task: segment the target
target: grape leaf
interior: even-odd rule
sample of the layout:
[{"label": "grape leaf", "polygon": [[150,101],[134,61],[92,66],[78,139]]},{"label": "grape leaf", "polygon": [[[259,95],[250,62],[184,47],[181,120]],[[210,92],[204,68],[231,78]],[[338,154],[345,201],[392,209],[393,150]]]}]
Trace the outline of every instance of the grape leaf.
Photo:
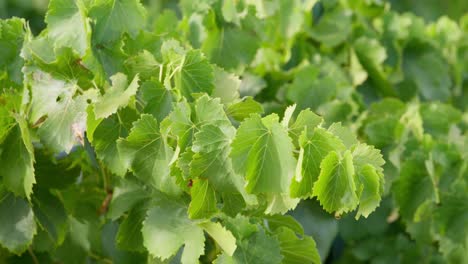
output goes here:
[{"label": "grape leaf", "polygon": [[342,157],[337,152],[332,151],[323,159],[320,165],[321,171],[317,181],[315,183],[313,189],[313,195],[316,196],[320,203],[327,212],[334,212],[338,216],[344,213],[355,209],[358,204],[359,200],[356,194],[356,186],[354,180],[354,168],[351,153],[347,150]]},{"label": "grape leaf", "polygon": [[133,37],[135,37],[139,31],[143,29],[146,23],[146,11],[145,9],[138,0],[99,0],[94,2],[89,12],[90,17],[95,20],[95,24],[93,38],[96,42],[101,43],[113,42],[120,38],[122,34],[126,33]]},{"label": "grape leaf", "polygon": [[143,236],[141,231],[143,222],[146,216],[146,211],[144,206],[137,206],[131,210],[128,215],[121,223],[118,230],[116,237],[116,241],[118,248],[126,250],[135,251],[144,251],[143,242]]},{"label": "grape leaf", "polygon": [[216,194],[213,188],[210,184],[208,180],[204,179],[194,179],[193,184],[191,188],[191,195],[192,199],[189,206],[188,211],[189,217],[192,219],[206,218],[208,219],[214,214],[218,211],[217,206]]},{"label": "grape leaf", "polygon": [[33,211],[28,202],[20,198],[15,197],[13,194],[4,192],[1,194],[0,205],[0,213],[3,217],[0,218],[0,244],[15,254],[22,254],[32,242],[33,238],[36,233],[36,225]]},{"label": "grape leaf", "polygon": [[357,179],[356,183],[358,191],[359,201],[359,208],[356,215],[357,220],[361,215],[367,218],[369,214],[375,210],[379,204],[381,199],[382,182],[382,177],[379,176],[375,168],[368,164],[363,166],[360,170],[356,172]]},{"label": "grape leaf", "polygon": [[128,134],[132,123],[137,117],[136,113],[128,109],[123,109],[123,110],[101,121],[94,131],[92,144],[94,147],[98,158],[102,160],[107,167],[114,173],[120,176],[124,176],[127,170],[127,165],[122,162],[117,146],[117,139],[126,137]]},{"label": "grape leaf", "polygon": [[251,97],[248,97],[243,100],[232,104],[227,107],[227,109],[226,113],[233,118],[238,121],[242,121],[247,118],[252,114],[263,114],[264,112],[262,105],[252,99]]},{"label": "grape leaf", "polygon": [[212,67],[208,61],[201,52],[196,50],[192,50],[187,52],[181,63],[180,68],[175,75],[175,80],[176,86],[186,98],[192,98],[192,93],[203,93],[211,94],[214,88],[214,76]]},{"label": "grape leaf", "polygon": [[213,79],[214,86],[213,97],[219,97],[224,104],[228,104],[239,98],[239,90],[241,82],[238,76],[231,73],[229,73],[218,67],[214,67],[214,81]]},{"label": "grape leaf", "polygon": [[345,10],[338,8],[331,10],[327,10],[324,15],[317,24],[312,27],[308,32],[310,36],[316,40],[321,42],[328,46],[333,47],[343,42],[348,36],[351,32],[351,15]]},{"label": "grape leaf", "polygon": [[83,144],[84,133],[86,126],[87,115],[86,111],[88,104],[94,102],[97,97],[97,90],[91,89],[83,92],[81,95],[75,96],[79,88],[76,83],[69,83],[55,79],[51,76],[43,72],[34,72],[32,78],[32,110],[31,118],[34,123],[38,121],[42,116],[47,116],[47,118],[38,130],[38,134],[43,142],[50,146],[54,151],[59,152],[63,151],[70,152],[74,145],[78,143]]},{"label": "grape leaf", "polygon": [[110,78],[112,82],[112,87],[109,88],[99,101],[96,102],[94,106],[95,117],[99,119],[100,118],[105,118],[115,113],[120,109],[128,105],[130,101],[132,96],[135,96],[138,88],[139,79],[137,74],[129,85],[128,83],[127,76],[121,73],[118,73]]},{"label": "grape leaf", "polygon": [[84,55],[90,45],[91,28],[87,19],[86,8],[82,0],[75,1],[73,0],[54,0],[50,1],[48,10],[44,21],[48,24],[48,35],[55,43],[55,47],[70,47],[77,51],[80,55]]},{"label": "grape leaf", "polygon": [[235,171],[245,176],[247,182],[246,189],[249,193],[288,193],[289,183],[293,174],[294,159],[292,155],[292,143],[284,127],[280,125],[277,115],[270,115],[262,119],[257,115],[253,115],[249,118],[242,122],[232,143],[232,148],[231,155]]},{"label": "grape leaf", "polygon": [[36,183],[33,164],[34,162],[34,151],[26,121],[21,118],[17,118],[17,123],[10,131],[5,140],[0,146],[0,164],[2,164],[2,168],[0,171],[0,175],[3,179],[3,183],[6,188],[16,194],[30,199],[33,189],[33,185]]},{"label": "grape leaf", "polygon": [[25,32],[24,27],[26,23],[24,19],[14,17],[14,18],[4,20],[0,20],[0,85],[6,87],[10,81],[18,85],[22,84],[23,76],[21,70],[23,64],[23,60],[20,56],[21,49],[25,36]]},{"label": "grape leaf", "polygon": [[67,213],[61,201],[57,197],[53,195],[47,190],[35,189],[33,200],[33,211],[38,223],[46,233],[46,239],[52,243],[53,247],[61,245],[65,239],[66,234],[68,227],[68,220]]},{"label": "grape leaf", "polygon": [[236,240],[235,238],[230,231],[226,230],[220,223],[208,222],[200,224],[200,225],[217,243],[227,255],[232,256],[236,249]]},{"label": "grape leaf", "polygon": [[157,120],[163,120],[171,111],[173,107],[172,103],[174,99],[171,91],[166,89],[160,82],[154,80],[150,80],[143,83],[139,91],[139,98],[143,105],[144,112],[152,114]]},{"label": "grape leaf", "polygon": [[421,168],[425,168],[423,160],[421,156],[416,156],[405,161],[401,168],[400,177],[393,186],[395,198],[400,208],[400,215],[406,219],[412,220],[417,209],[424,201],[433,197],[434,191],[432,183],[427,171]]},{"label": "grape leaf", "polygon": [[283,257],[280,253],[280,244],[278,240],[274,237],[267,235],[263,229],[259,230],[246,239],[237,242],[237,248],[232,257],[230,257],[225,253],[221,254],[214,263],[224,264],[225,263],[281,263]]},{"label": "grape leaf", "polygon": [[229,145],[235,132],[232,126],[219,126],[208,124],[201,127],[200,131],[195,134],[195,139],[193,143],[192,149],[195,153],[190,164],[190,176],[193,178],[199,177],[206,178],[217,192],[221,194],[224,202],[223,210],[229,214],[235,214],[247,204],[252,204],[256,203],[256,199],[245,192],[243,178],[234,172],[229,154],[231,149]]},{"label": "grape leaf", "polygon": [[339,138],[322,128],[316,128],[311,135],[307,132],[308,128],[306,128],[301,135],[299,139],[300,145],[300,151],[295,176],[291,184],[291,196],[296,197],[311,197],[313,186],[320,174],[320,165],[323,159],[332,151],[340,152],[345,150],[345,146]]},{"label": "grape leaf", "polygon": [[183,250],[181,262],[184,264],[197,263],[199,256],[203,254],[205,238],[201,228],[187,218],[187,213],[185,209],[174,203],[169,201],[156,207],[152,208],[148,211],[147,216],[143,223],[142,231],[143,235],[144,245],[152,256],[160,258],[163,260],[167,259],[176,253],[181,246],[185,245]]},{"label": "grape leaf", "polygon": [[311,237],[307,236],[301,237],[303,238],[298,238],[294,232],[290,229],[285,227],[281,227],[276,233],[278,239],[280,243],[281,251],[283,257],[282,263],[293,263],[297,264],[306,263],[321,263],[320,256],[317,250],[315,241]]},{"label": "grape leaf", "polygon": [[293,124],[292,123],[289,127],[289,133],[295,145],[299,144],[299,138],[300,136],[303,132],[305,128],[311,131],[317,126],[321,124],[323,122],[323,118],[322,118],[310,110],[309,109],[305,109],[300,112],[296,118],[296,119]]},{"label": "grape leaf", "polygon": [[138,121],[134,122],[128,138],[117,140],[117,146],[121,161],[125,167],[130,167],[137,177],[146,182],[152,185],[159,190],[171,194],[177,195],[179,191],[175,183],[175,179],[171,177],[169,169],[169,163],[173,155],[173,150],[167,145],[166,140],[160,132],[158,123],[151,114],[143,114]]},{"label": "grape leaf", "polygon": [[115,220],[122,216],[126,212],[131,210],[134,206],[143,201],[149,199],[150,195],[147,191],[142,191],[139,184],[134,180],[126,179],[122,179],[120,185],[115,187],[113,191],[112,201],[111,201],[107,215],[110,219]]}]

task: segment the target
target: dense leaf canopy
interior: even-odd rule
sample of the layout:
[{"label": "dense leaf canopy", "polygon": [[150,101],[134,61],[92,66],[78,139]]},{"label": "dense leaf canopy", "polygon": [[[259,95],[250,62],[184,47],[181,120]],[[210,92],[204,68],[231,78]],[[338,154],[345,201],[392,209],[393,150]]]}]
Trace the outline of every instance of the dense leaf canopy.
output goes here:
[{"label": "dense leaf canopy", "polygon": [[456,22],[445,16],[430,23],[411,13],[397,13],[384,1],[251,0],[153,1],[127,0],[50,0],[44,17],[45,29],[34,34],[27,19],[17,18],[0,19],[0,262],[15,263],[320,263],[329,258],[330,245],[338,233],[346,246],[334,260],[348,263],[464,263],[468,257],[468,14]]}]

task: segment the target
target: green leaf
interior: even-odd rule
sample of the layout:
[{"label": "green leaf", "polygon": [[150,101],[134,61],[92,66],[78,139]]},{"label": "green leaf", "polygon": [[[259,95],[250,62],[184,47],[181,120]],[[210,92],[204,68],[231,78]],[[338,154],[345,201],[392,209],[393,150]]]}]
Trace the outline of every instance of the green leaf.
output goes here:
[{"label": "green leaf", "polygon": [[439,53],[428,45],[427,47],[416,47],[406,50],[404,55],[403,66],[405,77],[413,82],[417,87],[423,99],[428,100],[435,100],[444,101],[448,100],[451,95],[451,91],[452,83],[449,70],[449,65]]},{"label": "green leaf", "polygon": [[288,86],[286,95],[288,99],[297,104],[298,108],[302,110],[308,108],[315,110],[321,105],[336,96],[337,88],[336,78],[328,73],[322,72],[320,67],[314,65],[310,65],[303,68],[298,72],[296,74],[292,83]]},{"label": "green leaf", "polygon": [[291,179],[293,175],[294,159],[292,153],[293,146],[285,128],[279,123],[278,116],[273,114],[261,119],[259,115],[254,115],[242,122],[232,143],[232,148],[231,155],[233,162],[233,166],[236,172],[245,176],[247,182],[246,189],[249,193],[288,193],[289,185]]},{"label": "green leaf", "polygon": [[44,149],[35,149],[35,161],[34,168],[37,186],[41,188],[58,189],[64,189],[75,183],[80,175],[81,167],[76,161],[78,156],[82,154],[80,151],[72,152],[70,155],[59,157],[50,156],[51,152]]},{"label": "green leaf", "polygon": [[252,114],[263,114],[264,112],[262,105],[250,97],[247,97],[241,101],[232,104],[227,107],[226,113],[233,118],[238,121],[242,121],[247,118]]},{"label": "green leaf", "polygon": [[261,229],[257,232],[256,232],[246,239],[237,242],[237,248],[232,258],[223,253],[219,258],[225,258],[224,261],[217,260],[216,264],[217,263],[273,263],[281,263],[283,257],[280,252],[280,243],[275,237],[267,235],[263,229]]},{"label": "green leaf", "polygon": [[434,225],[439,234],[457,244],[467,246],[466,241],[466,232],[468,225],[468,202],[466,192],[463,192],[462,188],[461,191],[450,193],[444,193],[441,197],[441,202],[442,206],[440,206],[435,210],[434,219]]},{"label": "green leaf", "polygon": [[318,179],[320,172],[320,165],[323,159],[332,151],[340,153],[346,149],[342,141],[331,133],[322,128],[315,128],[312,134],[307,133],[307,127],[301,135],[299,139],[300,149],[298,161],[295,176],[291,184],[291,197],[302,197],[307,198],[312,196],[313,185]]},{"label": "green leaf", "polygon": [[25,36],[25,32],[24,28],[26,23],[24,19],[14,17],[14,18],[4,20],[0,20],[0,86],[9,87],[8,83],[12,82],[17,85],[22,85],[23,76],[21,69],[23,65],[23,60],[20,56],[19,57]]},{"label": "green leaf", "polygon": [[232,234],[232,233],[224,228],[220,223],[216,222],[217,223],[211,222],[206,222],[199,225],[211,236],[227,255],[232,256],[236,249],[236,239]]},{"label": "green leaf", "polygon": [[188,51],[183,59],[179,69],[175,76],[175,82],[176,86],[186,98],[192,98],[192,93],[204,93],[211,94],[214,88],[214,78],[213,69],[209,62],[203,55],[200,51],[196,50]]},{"label": "green leaf", "polygon": [[34,72],[32,78],[33,78],[32,89],[32,110],[31,119],[33,123],[37,122],[41,117],[47,116],[47,118],[38,130],[38,134],[41,139],[46,145],[51,147],[54,151],[59,152],[64,151],[68,153],[72,149],[75,144],[79,143],[83,144],[84,133],[86,126],[87,115],[86,111],[88,104],[96,100],[97,96],[97,90],[93,89],[88,90],[77,96],[75,95],[79,89],[76,83],[68,83],[55,79],[50,75],[43,72]]},{"label": "green leaf", "polygon": [[355,167],[356,175],[355,179],[356,181],[357,193],[360,201],[356,217],[358,220],[361,215],[367,218],[371,212],[372,212],[379,206],[384,190],[384,177],[382,165],[386,164],[379,150],[367,145],[359,143],[353,150],[353,162]]},{"label": "green leaf", "polygon": [[77,264],[85,262],[91,248],[91,244],[89,239],[91,228],[91,224],[84,222],[83,223],[71,216],[69,216],[69,229],[67,233],[67,237],[62,245],[55,249],[54,253],[54,257],[59,261],[73,264]]},{"label": "green leaf", "polygon": [[98,158],[104,162],[104,163],[110,171],[120,176],[124,176],[127,170],[129,164],[124,164],[120,156],[117,146],[117,141],[119,138],[123,138],[127,136],[132,125],[132,123],[137,117],[136,113],[128,109],[123,109],[123,110],[101,121],[94,131],[92,144],[94,147]]},{"label": "green leaf", "polygon": [[17,123],[10,131],[5,140],[0,146],[0,164],[2,164],[2,168],[0,171],[0,176],[2,177],[4,186],[9,190],[18,195],[25,197],[29,200],[35,183],[36,182],[35,177],[33,164],[34,162],[34,151],[26,121],[18,117]]},{"label": "green leaf", "polygon": [[300,112],[296,118],[296,119],[293,124],[292,123],[289,127],[289,133],[295,145],[299,144],[299,138],[301,134],[304,130],[305,129],[312,131],[312,130],[323,122],[323,118],[319,116],[310,110],[309,109],[305,109]]},{"label": "green leaf", "polygon": [[112,76],[120,72],[127,72],[127,69],[125,67],[125,62],[128,56],[124,51],[124,47],[125,43],[123,38],[118,41],[103,45],[99,44],[93,46],[92,52],[88,53],[83,59],[83,65],[91,71],[92,71],[98,83],[103,84]]},{"label": "green leaf", "polygon": [[150,80],[143,83],[139,91],[139,98],[143,105],[143,112],[152,114],[157,120],[163,120],[171,111],[173,107],[172,104],[175,99],[173,97],[172,92],[164,87],[160,82],[154,80]]},{"label": "green leaf", "polygon": [[119,39],[125,32],[132,37],[136,37],[140,30],[144,28],[146,24],[146,11],[142,4],[137,0],[96,0],[90,10],[89,14],[95,21],[93,39],[98,43],[103,43],[112,42]]},{"label": "green leaf", "polygon": [[144,251],[143,242],[143,235],[141,231],[143,222],[146,216],[146,208],[143,206],[137,206],[131,210],[128,215],[121,223],[117,232],[116,241],[118,248],[125,250],[132,251]]},{"label": "green leaf", "polygon": [[259,42],[256,36],[250,32],[244,31],[234,27],[226,27],[221,29],[213,28],[208,33],[207,39],[203,42],[202,49],[209,59],[213,62],[227,70],[243,68],[252,61],[259,46]]},{"label": "green leaf", "polygon": [[13,96],[0,94],[0,144],[1,144],[7,135],[11,128],[15,126],[15,120],[11,113],[12,107],[13,106],[8,105],[7,102],[17,101],[15,100],[19,97],[14,95]]},{"label": "green leaf", "polygon": [[87,19],[86,9],[82,0],[74,1],[76,0],[51,0],[49,5],[45,20],[48,26],[47,31],[49,38],[55,42],[55,47],[70,47],[77,51],[80,55],[84,55],[88,49],[90,45],[91,28]]},{"label": "green leaf", "polygon": [[190,164],[190,175],[193,179],[198,177],[208,180],[216,192],[221,194],[224,204],[223,209],[226,213],[235,215],[238,211],[244,207],[246,203],[251,204],[257,203],[255,198],[247,194],[244,188],[245,183],[241,176],[235,173],[232,167],[232,163],[229,157],[230,149],[230,143],[232,140],[235,132],[233,127],[229,125],[216,125],[208,124],[201,127],[199,132],[196,133],[192,148],[195,153]]},{"label": "green leaf", "polygon": [[110,204],[107,216],[111,219],[115,220],[120,217],[126,212],[131,210],[133,207],[139,203],[149,199],[151,195],[146,191],[142,191],[140,184],[134,180],[126,179],[122,179],[120,185],[115,187],[113,191],[112,200]]},{"label": "green leaf", "polygon": [[173,150],[167,145],[166,138],[160,133],[158,124],[152,115],[147,114],[143,114],[138,121],[134,122],[130,133],[127,138],[117,140],[117,146],[120,157],[124,167],[130,167],[137,177],[153,186],[159,190],[169,194],[177,195],[179,190],[175,183],[175,179],[170,174],[169,163],[173,155]]},{"label": "green leaf", "polygon": [[192,111],[191,107],[186,101],[182,101],[177,104],[161,125],[163,128],[163,125],[168,127],[168,131],[177,138],[177,143],[179,147],[183,150],[191,143],[194,131],[196,126],[191,119]]},{"label": "green leaf", "polygon": [[188,210],[189,217],[192,219],[198,219],[203,218],[210,219],[210,217],[218,211],[217,206],[216,194],[214,190],[211,186],[208,180],[204,179],[193,179],[193,185],[191,188],[191,201]]},{"label": "green leaf", "polygon": [[223,18],[228,22],[232,23],[239,24],[239,17],[237,13],[236,6],[236,2],[232,0],[225,0],[227,1],[223,1],[222,10]]},{"label": "green leaf", "polygon": [[346,40],[346,38],[350,35],[352,23],[351,18],[351,14],[346,10],[340,8],[336,8],[332,10],[326,10],[324,15],[321,18],[318,23],[311,28],[308,33],[314,39],[328,46],[332,47],[336,46]]},{"label": "green leaf", "polygon": [[424,131],[433,135],[444,135],[448,134],[451,126],[460,122],[462,118],[461,112],[457,109],[450,105],[434,102],[433,103],[421,105],[419,110],[423,121]]},{"label": "green leaf", "polygon": [[143,50],[137,54],[129,57],[125,62],[125,66],[128,70],[130,76],[134,76],[138,74],[143,80],[149,79],[154,76],[158,76],[161,72],[162,65],[158,62],[156,60],[153,54],[146,50]]},{"label": "green leaf", "polygon": [[367,72],[372,82],[380,93],[385,96],[395,96],[395,92],[392,87],[390,82],[387,78],[387,75],[382,66],[384,62],[387,57],[387,53],[385,49],[376,39],[372,39],[367,37],[361,37],[354,42],[354,47],[358,58],[363,67]]},{"label": "green leaf", "polygon": [[397,203],[400,209],[399,212],[403,218],[412,221],[415,213],[417,209],[424,201],[432,199],[434,195],[434,188],[430,177],[425,169],[424,161],[422,157],[415,156],[408,159],[402,165],[399,178],[393,185],[393,192]]},{"label": "green leaf", "polygon": [[290,229],[285,227],[281,227],[276,233],[278,239],[280,243],[281,251],[283,257],[282,263],[292,263],[296,264],[309,263],[321,263],[320,256],[317,250],[316,244],[314,240],[309,236],[305,236],[301,238],[297,237],[295,233]]},{"label": "green leaf", "polygon": [[149,210],[146,218],[143,223],[142,234],[143,232],[144,245],[152,256],[160,258],[163,260],[167,259],[175,254],[181,246],[185,245],[182,255],[181,261],[183,264],[198,263],[198,258],[203,254],[205,238],[201,228],[187,218],[187,213],[186,209],[172,202],[168,201],[160,205]]},{"label": "green leaf", "polygon": [[359,200],[356,194],[356,186],[354,180],[354,168],[351,153],[347,150],[342,157],[337,152],[332,151],[324,158],[320,165],[321,171],[317,181],[315,183],[313,189],[313,195],[317,197],[324,209],[329,213],[334,212],[336,216],[340,216],[341,214],[355,209],[358,204]]},{"label": "green leaf", "polygon": [[383,173],[383,169],[381,167],[385,164],[385,160],[384,160],[382,155],[379,150],[371,146],[361,143],[359,143],[354,147],[352,152],[353,156],[353,161],[354,165],[358,170],[368,164],[373,166],[378,173]]},{"label": "green leaf", "polygon": [[57,197],[53,195],[47,190],[37,189],[34,194],[33,199],[33,211],[39,225],[47,234],[46,239],[52,243],[53,248],[62,244],[65,239],[66,234],[68,227],[68,218],[67,213],[61,201]]},{"label": "green leaf", "polygon": [[351,148],[353,146],[358,143],[358,141],[355,133],[349,129],[350,128],[344,126],[340,123],[333,123],[328,129],[329,133],[330,132],[339,138],[340,138],[347,148]]},{"label": "green leaf", "polygon": [[274,232],[281,228],[286,227],[290,230],[291,230],[300,235],[304,235],[304,230],[300,223],[295,220],[296,219],[289,215],[271,215],[273,216],[268,216],[265,218],[268,222],[268,227]]},{"label": "green leaf", "polygon": [[70,152],[74,145],[78,143],[82,145],[84,144],[84,133],[86,125],[86,121],[87,115],[86,110],[88,106],[88,102],[94,101],[97,96],[97,91],[93,89],[94,90],[89,90],[73,99],[70,97],[62,99],[64,103],[60,103],[55,110],[56,112],[49,114],[47,119],[41,126],[38,131],[38,135],[40,136],[41,140],[57,152],[62,151]]},{"label": "green leaf", "polygon": [[13,194],[3,192],[0,199],[0,215],[3,215],[0,219],[0,244],[12,252],[19,255],[25,251],[32,242],[33,238],[36,233],[36,223],[35,223],[33,211],[28,202],[20,198],[15,197]]},{"label": "green leaf", "polygon": [[381,196],[381,191],[383,182],[382,178],[378,174],[375,167],[367,164],[357,171],[356,176],[357,176],[356,183],[358,191],[359,201],[359,207],[356,216],[357,220],[361,215],[367,218],[378,206],[380,204]]},{"label": "green leaf", "polygon": [[288,211],[294,209],[298,204],[300,200],[296,198],[292,198],[289,193],[279,193],[281,194],[275,193],[267,193],[266,196],[267,207],[265,210],[265,214],[269,215],[278,214],[284,214]]},{"label": "green leaf", "polygon": [[137,74],[129,85],[128,83],[127,76],[121,73],[118,73],[110,78],[112,82],[112,87],[109,88],[99,101],[96,102],[94,107],[95,117],[99,119],[100,118],[106,118],[112,114],[116,113],[120,109],[127,106],[134,95],[135,97],[139,84],[138,86],[139,79]]},{"label": "green leaf", "polygon": [[218,67],[214,67],[214,86],[213,97],[217,97],[220,98],[223,104],[233,103],[235,100],[239,98],[239,90],[241,82],[238,76],[231,73],[229,73]]}]

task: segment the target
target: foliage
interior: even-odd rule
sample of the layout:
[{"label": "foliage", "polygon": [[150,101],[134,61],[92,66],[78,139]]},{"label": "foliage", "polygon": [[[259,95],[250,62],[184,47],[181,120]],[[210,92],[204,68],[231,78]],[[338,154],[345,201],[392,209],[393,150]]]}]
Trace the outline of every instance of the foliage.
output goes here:
[{"label": "foliage", "polygon": [[[244,0],[163,1],[146,5],[136,0],[51,0],[45,18],[46,28],[36,36],[23,18],[0,19],[0,244],[4,261],[91,263],[111,262],[122,263],[319,263],[327,258],[330,243],[337,231],[347,244],[341,261],[370,262],[404,262],[464,262],[468,248],[468,190],[467,77],[468,17],[461,18],[459,24],[445,17],[430,23],[412,14],[391,12],[389,4],[378,1]],[[319,234],[317,230],[334,226],[336,231]],[[339,225],[322,210],[339,219]]]}]

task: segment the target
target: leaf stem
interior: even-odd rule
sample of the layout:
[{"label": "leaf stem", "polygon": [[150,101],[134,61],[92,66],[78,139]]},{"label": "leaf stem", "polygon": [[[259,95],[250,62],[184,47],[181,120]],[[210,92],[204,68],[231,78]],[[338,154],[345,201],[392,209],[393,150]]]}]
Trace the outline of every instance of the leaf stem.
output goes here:
[{"label": "leaf stem", "polygon": [[28,249],[29,254],[30,254],[32,259],[34,263],[35,264],[39,264],[39,262],[36,256],[31,248],[31,246],[29,246]]}]

